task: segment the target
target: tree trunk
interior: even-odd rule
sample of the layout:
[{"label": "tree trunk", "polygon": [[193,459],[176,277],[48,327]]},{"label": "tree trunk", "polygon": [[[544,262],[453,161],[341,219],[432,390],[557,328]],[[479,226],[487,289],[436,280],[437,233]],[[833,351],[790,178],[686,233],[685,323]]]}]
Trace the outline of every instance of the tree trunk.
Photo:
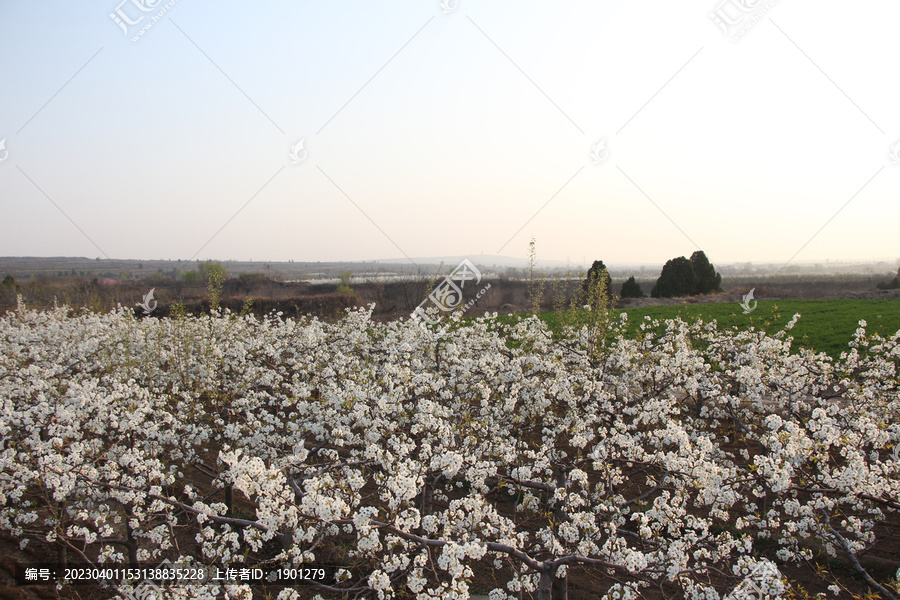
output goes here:
[{"label": "tree trunk", "polygon": [[67,568],[67,548],[63,542],[57,541],[57,558],[58,568],[61,570]]},{"label": "tree trunk", "polygon": [[551,590],[552,594],[552,600],[567,600],[567,575],[560,577],[552,577],[552,586]]},{"label": "tree trunk", "polygon": [[233,484],[229,483],[225,483],[225,503],[227,508],[226,515],[228,518],[233,517],[233,507],[234,503],[233,492]]},{"label": "tree trunk", "polygon": [[552,586],[551,580],[553,579],[549,569],[545,569],[541,571],[539,583],[536,597],[536,600],[552,600],[551,590]]},{"label": "tree trunk", "polygon": [[[568,469],[562,465],[556,467],[556,489],[563,489],[566,487],[567,471]],[[553,505],[553,511],[557,524],[561,523],[565,520],[568,520],[568,517],[562,509],[564,504],[561,500],[555,502]],[[558,527],[554,527],[554,531],[556,531]]]},{"label": "tree trunk", "polygon": [[289,528],[289,529],[279,535],[281,544],[284,551],[289,551],[293,544],[294,530],[293,528]]},{"label": "tree trunk", "polygon": [[138,568],[138,559],[137,555],[138,551],[138,543],[134,535],[133,529],[131,525],[131,519],[134,515],[132,505],[127,505],[125,510],[126,518],[126,537],[130,568]]}]

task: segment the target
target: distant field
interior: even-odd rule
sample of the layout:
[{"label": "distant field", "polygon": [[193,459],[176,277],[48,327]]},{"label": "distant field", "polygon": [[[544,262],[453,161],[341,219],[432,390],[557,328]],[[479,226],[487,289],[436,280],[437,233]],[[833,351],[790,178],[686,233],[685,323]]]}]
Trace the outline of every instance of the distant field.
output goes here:
[{"label": "distant field", "polygon": [[[705,322],[716,320],[720,329],[735,327],[742,330],[752,327],[774,334],[785,326],[795,313],[800,313],[801,317],[791,332],[795,344],[836,357],[843,351],[849,350],[849,344],[861,318],[867,322],[867,332],[889,337],[900,330],[900,300],[778,300],[774,301],[760,301],[756,309],[748,315],[744,314],[738,303],[694,304],[618,309],[628,314],[627,336],[636,336],[645,315],[658,320],[678,317],[690,322],[701,319]],[[554,313],[542,313],[541,317],[553,326],[555,322]]]}]

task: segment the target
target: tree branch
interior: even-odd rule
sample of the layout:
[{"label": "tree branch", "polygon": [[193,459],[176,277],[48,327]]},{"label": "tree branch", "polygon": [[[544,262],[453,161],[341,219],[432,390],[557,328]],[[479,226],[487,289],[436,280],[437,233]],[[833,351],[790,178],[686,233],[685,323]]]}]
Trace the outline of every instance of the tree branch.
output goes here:
[{"label": "tree branch", "polygon": [[898,600],[898,598],[886,588],[875,581],[860,563],[856,555],[845,538],[836,530],[831,526],[830,519],[826,511],[820,510],[823,516],[828,530],[838,541],[847,555],[855,570],[864,577],[866,581],[882,595],[886,600]]}]

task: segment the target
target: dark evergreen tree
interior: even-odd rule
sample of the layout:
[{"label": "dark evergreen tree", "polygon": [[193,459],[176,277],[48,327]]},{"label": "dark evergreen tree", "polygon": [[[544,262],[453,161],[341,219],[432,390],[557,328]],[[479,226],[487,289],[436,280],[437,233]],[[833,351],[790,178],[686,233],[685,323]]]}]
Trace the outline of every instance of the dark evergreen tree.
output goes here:
[{"label": "dark evergreen tree", "polygon": [[620,296],[623,298],[641,298],[645,296],[640,286],[635,279],[633,275],[630,278],[626,280],[622,286]]},{"label": "dark evergreen tree", "polygon": [[651,296],[655,298],[685,296],[694,294],[697,288],[697,278],[691,261],[682,256],[669,260],[663,268],[660,276],[651,291]]},{"label": "dark evergreen tree", "polygon": [[[602,278],[605,283],[605,293],[610,302],[612,301],[612,293],[610,276],[607,269],[602,260],[595,260],[588,271],[582,286],[582,294],[585,299],[589,297],[592,286],[598,285]],[[586,299],[584,303],[591,304]]]},{"label": "dark evergreen tree", "polygon": [[603,261],[601,260],[595,260],[592,264],[586,275],[586,279],[583,283],[582,287],[584,291],[588,290],[592,277],[598,277],[602,274],[605,274],[608,278],[608,271]]},{"label": "dark evergreen tree", "polygon": [[706,294],[717,292],[721,292],[721,275],[717,273],[714,267],[707,258],[704,252],[698,250],[692,254],[690,261],[696,276],[697,285],[693,293]]},{"label": "dark evergreen tree", "polygon": [[898,273],[891,281],[883,282],[879,282],[876,286],[877,289],[881,290],[896,289],[900,288],[900,269],[898,269]]}]

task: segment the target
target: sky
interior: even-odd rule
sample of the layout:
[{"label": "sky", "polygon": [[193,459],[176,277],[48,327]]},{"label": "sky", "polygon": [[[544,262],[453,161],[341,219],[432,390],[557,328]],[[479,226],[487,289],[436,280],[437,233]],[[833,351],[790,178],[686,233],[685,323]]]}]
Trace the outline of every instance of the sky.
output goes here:
[{"label": "sky", "polygon": [[828,0],[536,1],[433,0],[367,2],[142,0],[91,0],[80,2],[0,0],[0,256],[85,256],[90,258],[336,261],[484,255],[527,256],[532,236],[540,259],[655,265],[702,248],[713,263],[798,263],[897,259],[900,216],[900,79],[896,75],[896,23],[900,21],[900,4],[889,0],[852,4]]}]

